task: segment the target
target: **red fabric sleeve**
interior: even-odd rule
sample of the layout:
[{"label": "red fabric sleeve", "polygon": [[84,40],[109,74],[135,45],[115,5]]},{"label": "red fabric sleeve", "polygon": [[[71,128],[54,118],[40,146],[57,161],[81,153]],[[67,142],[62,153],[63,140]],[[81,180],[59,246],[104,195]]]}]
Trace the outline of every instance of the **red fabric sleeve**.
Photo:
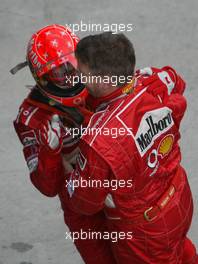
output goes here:
[{"label": "red fabric sleeve", "polygon": [[36,135],[33,129],[29,128],[23,124],[14,122],[14,126],[18,136],[20,140],[23,145],[23,151],[26,162],[30,172],[30,178],[34,186],[43,194],[47,196],[52,197],[58,194],[62,185],[64,181],[64,169],[62,164],[62,160],[61,153],[51,153],[47,151],[44,147],[39,145],[36,138]]},{"label": "red fabric sleeve", "polygon": [[185,82],[180,75],[178,75],[176,71],[171,67],[170,66],[166,66],[161,69],[167,71],[169,75],[175,84],[175,86],[172,92],[173,93],[177,93],[183,95],[184,92],[186,87],[186,83]]},{"label": "red fabric sleeve", "polygon": [[153,74],[149,76],[143,77],[142,82],[143,86],[147,87],[147,92],[155,97],[160,97],[162,102],[165,103],[172,94],[178,94],[183,95],[186,86],[185,82],[176,72],[173,68],[169,66],[166,66],[161,69],[159,69],[151,67]]},{"label": "red fabric sleeve", "polygon": [[179,129],[181,121],[185,113],[187,107],[187,103],[185,97],[180,94],[171,94],[168,99],[168,101],[166,105],[167,106],[171,109],[172,109],[173,113],[172,112],[173,118],[175,123],[178,128]]},{"label": "red fabric sleeve", "polygon": [[64,171],[62,163],[62,158],[60,153],[56,154],[46,151],[46,149],[45,148],[41,146],[38,155],[38,165],[36,170],[30,174],[30,177],[32,182],[37,189],[43,194],[49,197],[53,197],[57,195],[60,191],[61,187],[64,182]]}]

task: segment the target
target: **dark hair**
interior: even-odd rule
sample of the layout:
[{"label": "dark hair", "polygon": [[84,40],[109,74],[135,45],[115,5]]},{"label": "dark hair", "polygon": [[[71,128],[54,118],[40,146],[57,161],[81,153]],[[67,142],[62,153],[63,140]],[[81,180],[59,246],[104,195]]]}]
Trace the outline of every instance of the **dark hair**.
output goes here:
[{"label": "dark hair", "polygon": [[101,34],[95,35],[91,35],[84,38],[78,43],[75,53],[77,58],[81,63],[85,64],[89,67],[92,74],[104,76],[106,75],[113,76],[111,75],[120,76],[131,76],[134,74],[135,60],[136,62],[135,56],[135,52],[132,44],[127,37],[123,34],[114,34],[111,32],[106,32]]}]

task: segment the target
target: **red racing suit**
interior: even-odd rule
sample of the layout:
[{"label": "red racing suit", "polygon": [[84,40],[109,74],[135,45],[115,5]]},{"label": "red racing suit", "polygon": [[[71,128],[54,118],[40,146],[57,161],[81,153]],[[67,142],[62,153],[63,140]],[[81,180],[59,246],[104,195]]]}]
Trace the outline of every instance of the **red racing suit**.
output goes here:
[{"label": "red racing suit", "polygon": [[167,79],[166,73],[170,73],[174,70],[165,66],[160,72],[159,81],[167,82],[168,92],[161,95],[157,88],[154,94],[149,89],[149,77],[141,74],[136,77],[135,85],[132,93],[123,94],[121,88],[107,97],[100,98],[98,110],[92,117],[79,145],[80,149],[75,170],[69,176],[68,191],[70,195],[70,202],[75,211],[87,215],[92,215],[103,209],[105,213],[108,227],[109,236],[117,234],[118,240],[113,239],[111,244],[117,263],[122,264],[140,264],[144,263],[163,264],[198,263],[195,247],[186,236],[191,223],[193,208],[192,196],[185,171],[181,166],[181,154],[179,144],[180,135],[179,131],[180,123],[186,109],[186,101],[182,94],[186,85],[180,77],[176,76],[174,87],[168,86],[173,80]]},{"label": "red racing suit", "polygon": [[[102,211],[92,216],[84,216],[78,213],[72,211],[69,207],[68,199],[69,197],[63,186],[65,186],[65,181],[64,170],[62,160],[62,154],[69,153],[77,147],[79,138],[75,138],[65,130],[65,133],[63,137],[63,147],[61,153],[55,154],[47,151],[45,147],[38,143],[36,133],[40,123],[46,120],[51,120],[52,115],[58,114],[65,126],[73,127],[77,126],[65,112],[50,105],[35,99],[35,93],[38,93],[35,88],[24,101],[20,107],[18,115],[14,122],[14,126],[18,136],[23,146],[23,151],[26,162],[30,172],[30,178],[34,186],[42,193],[47,196],[52,197],[58,195],[60,199],[62,208],[64,212],[64,219],[66,224],[70,230],[71,234],[84,232],[98,231],[103,232],[104,224],[104,214]],[[109,241],[101,240],[85,239],[85,234],[84,237],[75,240],[75,244],[85,263],[89,264],[98,263],[98,264],[103,263],[115,263],[115,262],[110,249]],[[71,239],[75,238],[71,235]],[[69,238],[68,234],[66,237]]]}]

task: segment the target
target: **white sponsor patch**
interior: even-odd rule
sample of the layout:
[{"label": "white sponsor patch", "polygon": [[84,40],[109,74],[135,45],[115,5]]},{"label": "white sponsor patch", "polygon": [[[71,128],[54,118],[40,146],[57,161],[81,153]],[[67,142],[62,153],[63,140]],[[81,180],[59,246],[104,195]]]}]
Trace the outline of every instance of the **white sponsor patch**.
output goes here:
[{"label": "white sponsor patch", "polygon": [[174,124],[174,122],[172,118],[172,111],[171,109],[167,107],[163,107],[163,108],[158,109],[150,111],[151,112],[146,112],[142,118],[137,132],[135,136],[135,142],[141,156],[142,157],[151,147],[154,143],[155,140],[160,136],[169,130]]},{"label": "white sponsor patch", "polygon": [[33,130],[32,130],[30,131],[29,131],[21,133],[22,144],[25,146],[23,147],[25,147],[36,144],[37,142],[35,135]]},{"label": "white sponsor patch", "polygon": [[175,85],[174,83],[167,72],[165,71],[161,72],[159,72],[158,75],[161,81],[166,85],[168,90],[168,94],[170,95],[172,91],[173,90]]},{"label": "white sponsor patch", "polygon": [[38,163],[38,157],[36,156],[35,158],[35,156],[31,158],[27,161],[27,165],[31,174],[33,172],[37,169]]},{"label": "white sponsor patch", "polygon": [[23,145],[26,146],[28,146],[33,145],[37,143],[36,139],[32,137],[25,137],[23,141]]}]

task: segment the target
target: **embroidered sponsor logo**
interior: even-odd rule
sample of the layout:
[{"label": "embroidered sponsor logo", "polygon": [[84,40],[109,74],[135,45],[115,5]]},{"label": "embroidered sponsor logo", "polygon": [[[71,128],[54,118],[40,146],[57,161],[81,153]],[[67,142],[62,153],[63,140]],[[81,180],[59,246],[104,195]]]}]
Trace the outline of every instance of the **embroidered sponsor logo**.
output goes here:
[{"label": "embroidered sponsor logo", "polygon": [[165,136],[162,140],[159,145],[158,152],[159,156],[160,154],[163,159],[166,155],[168,155],[169,154],[172,149],[172,148],[174,141],[174,137],[171,133],[170,135]]},{"label": "embroidered sponsor logo", "polygon": [[153,172],[149,175],[152,176],[157,172],[157,171],[159,167],[160,163],[160,159],[162,159],[170,153],[173,147],[174,141],[174,136],[173,134],[169,134],[164,137],[163,138],[160,142],[157,149],[153,149],[148,156],[147,160],[147,164],[149,168],[153,169]]},{"label": "embroidered sponsor logo", "polygon": [[28,131],[21,134],[22,139],[22,143],[25,147],[36,144],[37,142],[35,135],[33,130],[29,131]]},{"label": "embroidered sponsor logo", "polygon": [[23,145],[25,146],[29,146],[35,144],[36,144],[36,139],[31,137],[25,137],[23,141]]},{"label": "embroidered sponsor logo", "polygon": [[87,160],[81,152],[79,150],[79,153],[77,157],[77,163],[78,163],[81,170],[83,171],[86,165],[87,161]]},{"label": "embroidered sponsor logo", "polygon": [[153,144],[155,140],[156,139],[161,135],[170,129],[173,125],[174,124],[171,113],[172,113],[172,110],[167,107],[164,107],[159,109],[148,112],[144,115],[140,123],[140,125],[135,137],[136,144],[141,156],[143,156],[147,151]]}]

